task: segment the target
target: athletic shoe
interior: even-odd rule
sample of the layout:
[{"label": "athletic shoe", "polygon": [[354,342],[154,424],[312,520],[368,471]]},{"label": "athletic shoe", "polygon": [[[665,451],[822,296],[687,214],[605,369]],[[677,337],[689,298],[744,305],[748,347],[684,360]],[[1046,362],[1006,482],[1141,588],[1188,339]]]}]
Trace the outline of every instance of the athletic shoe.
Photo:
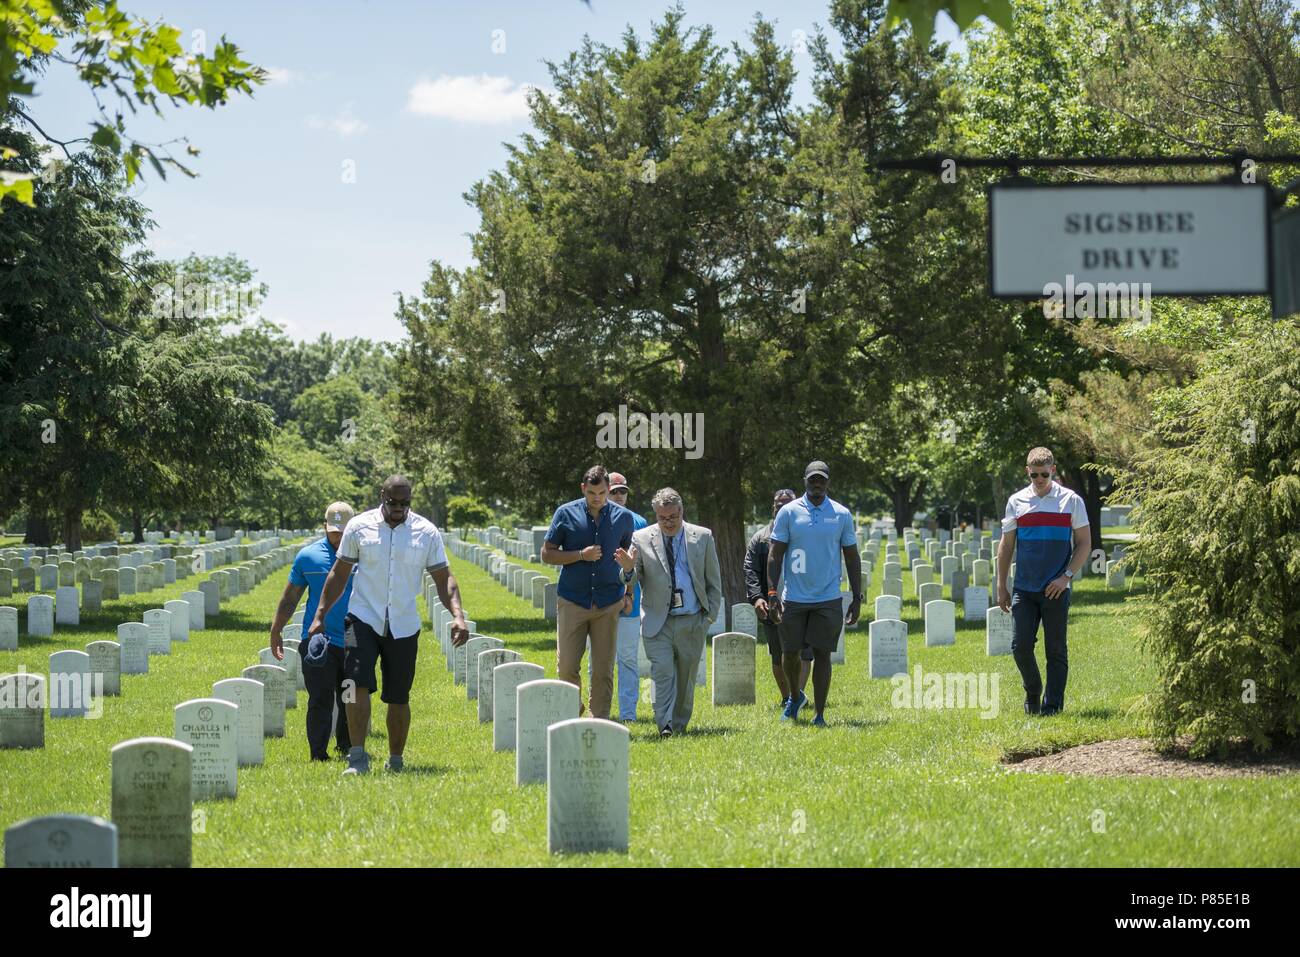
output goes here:
[{"label": "athletic shoe", "polygon": [[401,773],[404,768],[403,758],[400,756],[391,755],[386,761],[384,767],[385,771],[396,773]]},{"label": "athletic shoe", "polygon": [[370,769],[368,755],[364,755],[360,758],[355,760],[351,758],[348,759],[348,766],[343,773],[344,776],[353,775],[364,775],[369,773]]},{"label": "athletic shoe", "polygon": [[1042,706],[1039,712],[1039,715],[1044,717],[1053,716],[1060,714],[1062,709],[1048,706]]},{"label": "athletic shoe", "polygon": [[798,698],[792,698],[786,706],[782,715],[782,720],[797,720],[799,711],[808,701],[806,694],[801,691]]},{"label": "athletic shoe", "polygon": [[822,715],[817,715],[811,723],[812,727],[820,727],[824,728],[828,726],[827,723]]},{"label": "athletic shoe", "polygon": [[783,712],[789,705],[791,700],[791,696],[786,696],[781,700],[780,708]]},{"label": "athletic shoe", "polygon": [[664,726],[659,733],[660,739],[666,739],[671,737],[673,733],[671,726]]}]

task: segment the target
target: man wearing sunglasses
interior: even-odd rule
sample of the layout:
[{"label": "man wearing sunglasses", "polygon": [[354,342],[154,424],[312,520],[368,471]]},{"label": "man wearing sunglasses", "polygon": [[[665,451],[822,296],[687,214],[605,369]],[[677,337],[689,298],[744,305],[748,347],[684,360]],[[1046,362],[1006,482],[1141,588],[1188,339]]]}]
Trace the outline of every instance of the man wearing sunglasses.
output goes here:
[{"label": "man wearing sunglasses", "polygon": [[420,625],[416,596],[420,593],[423,571],[430,572],[443,605],[452,612],[451,638],[454,646],[464,645],[469,634],[456,581],[450,572],[441,534],[433,523],[411,510],[411,482],[402,475],[392,475],[383,483],[380,507],[361,513],[348,522],[309,633],[321,633],[330,608],[341,595],[353,566],[357,566],[344,628],[345,670],[356,700],[346,705],[351,746],[345,776],[369,773],[369,757],[363,748],[370,716],[370,688],[376,687],[376,662],[380,665],[383,680],[381,698],[387,705],[387,729],[390,755],[384,769],[400,773],[410,722],[409,694],[414,680]]},{"label": "man wearing sunglasses", "polygon": [[[1012,495],[1007,502],[998,552],[997,585],[999,607],[1013,614],[1012,650],[1026,694],[1024,709],[1027,714],[1053,715],[1063,710],[1068,668],[1066,633],[1072,582],[1087,560],[1091,543],[1086,505],[1080,496],[1056,482],[1054,458],[1050,450],[1040,447],[1031,450],[1026,461],[1030,485]],[[1034,652],[1040,621],[1043,627],[1046,662],[1046,684],[1044,688]],[[1016,566],[1013,593],[1007,589],[1007,579],[1014,555]]]}]

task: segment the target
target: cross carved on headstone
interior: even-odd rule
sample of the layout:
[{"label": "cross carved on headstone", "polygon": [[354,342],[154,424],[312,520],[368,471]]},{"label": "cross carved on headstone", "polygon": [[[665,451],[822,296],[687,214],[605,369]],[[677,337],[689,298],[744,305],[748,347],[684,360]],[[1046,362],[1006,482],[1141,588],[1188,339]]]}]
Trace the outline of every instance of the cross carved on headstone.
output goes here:
[{"label": "cross carved on headstone", "polygon": [[582,736],[585,746],[590,749],[594,746],[595,736],[594,731],[589,728],[584,731]]}]

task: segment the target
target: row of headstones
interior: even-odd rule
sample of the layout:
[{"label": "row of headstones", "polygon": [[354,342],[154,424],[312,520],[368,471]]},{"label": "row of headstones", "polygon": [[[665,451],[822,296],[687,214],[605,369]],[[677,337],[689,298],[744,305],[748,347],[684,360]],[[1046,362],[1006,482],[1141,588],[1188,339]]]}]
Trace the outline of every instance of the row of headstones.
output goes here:
[{"label": "row of headstones", "polygon": [[[245,593],[290,559],[288,546],[277,546],[230,569],[216,567],[236,560],[236,546],[215,546],[178,560],[168,559],[135,567],[103,567],[97,570],[98,578],[88,577],[82,581],[80,592],[76,586],[58,586],[54,596],[36,595],[27,600],[27,634],[34,636],[52,636],[55,625],[79,626],[81,610],[99,611],[104,599],[116,600],[124,595],[144,593],[210,569],[209,580],[199,584],[200,591],[213,593],[205,599],[208,615],[216,614],[219,601]],[[0,650],[17,650],[16,608],[0,605]],[[278,537],[258,544],[272,545],[279,542]],[[6,579],[0,570],[0,583]]]},{"label": "row of headstones", "polygon": [[[269,648],[261,649],[259,664],[244,668],[240,677],[220,680],[213,684],[213,696],[180,703],[173,708],[174,738],[139,738],[119,743],[112,750],[112,821],[84,815],[49,815],[20,822],[5,830],[5,863],[7,867],[137,867],[190,866],[192,859],[193,801],[237,797],[237,767],[262,764],[265,738],[285,735],[285,709],[297,708],[297,691],[304,690],[297,639],[284,639],[285,657],[281,664]],[[4,676],[22,681],[14,693],[41,698],[41,675]]]},{"label": "row of headstones", "polygon": [[[201,583],[198,591],[183,592],[181,598],[165,602],[163,608],[145,610],[142,622],[122,622],[117,629],[117,641],[101,640],[88,643],[84,651],[63,650],[50,654],[48,696],[44,677],[24,672],[0,676],[0,748],[43,748],[45,707],[48,698],[50,717],[85,717],[93,712],[96,696],[120,696],[122,674],[148,674],[151,655],[170,655],[173,642],[187,642],[191,631],[205,630],[207,618],[220,612],[219,572],[214,572],[210,579]],[[12,650],[16,649],[16,609],[0,605],[0,635],[14,635]],[[256,577],[263,578],[292,559],[292,549],[284,547],[268,555],[269,565]],[[262,651],[262,664],[274,661],[269,648]],[[290,662],[290,671],[300,670],[296,655]],[[300,691],[303,687],[301,673],[294,677]]]},{"label": "row of headstones", "polygon": [[[546,678],[543,666],[523,661],[522,656],[494,637],[476,634],[476,622],[466,620],[472,637],[461,647],[452,646],[450,634],[451,616],[438,599],[425,591],[431,618],[455,686],[465,686],[468,701],[474,702],[479,722],[491,723],[493,752],[515,752],[516,787],[540,783],[546,786],[548,852],[628,851],[630,824],[629,730],[621,724],[601,719],[579,717],[579,689],[568,682]],[[426,575],[426,589],[434,587]]]},{"label": "row of headstones", "polygon": [[455,557],[472,562],[487,572],[499,584],[507,588],[518,597],[531,602],[534,608],[541,609],[546,621],[556,621],[557,585],[547,576],[507,560],[487,546],[465,541],[453,535],[447,539],[448,546]]}]

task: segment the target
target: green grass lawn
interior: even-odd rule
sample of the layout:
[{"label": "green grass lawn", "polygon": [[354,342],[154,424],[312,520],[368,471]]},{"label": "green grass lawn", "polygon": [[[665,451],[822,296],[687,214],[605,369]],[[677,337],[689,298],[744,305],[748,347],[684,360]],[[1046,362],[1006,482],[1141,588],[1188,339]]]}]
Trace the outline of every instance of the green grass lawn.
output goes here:
[{"label": "green grass lawn", "polygon": [[[1137,648],[1137,623],[1123,599],[1143,587],[1134,577],[1127,592],[1107,591],[1100,577],[1088,576],[1077,586],[1071,624],[1071,672],[1065,716],[1027,719],[1012,659],[984,655],[983,625],[958,625],[957,645],[926,650],[909,572],[904,571],[904,615],[910,626],[910,664],[932,671],[999,674],[1002,710],[993,720],[965,711],[894,709],[890,682],[867,679],[866,626],[850,632],[846,665],[836,667],[826,730],[781,723],[765,650],[758,656],[759,705],[714,709],[700,687],[690,734],[659,742],[648,719],[631,729],[631,852],[551,858],[546,851],[545,788],[514,786],[514,754],[491,751],[491,734],[446,671],[434,636],[423,633],[405,775],[342,780],[343,763],[309,764],[303,730],[306,695],[287,716],[288,736],[267,741],[265,765],[239,770],[239,798],[198,804],[206,810],[206,829],[193,838],[196,866],[519,865],[922,865],[1295,866],[1300,860],[1295,824],[1297,776],[1250,780],[1094,779],[1011,772],[998,763],[1003,752],[1141,734],[1131,708],[1151,687],[1154,672]],[[107,700],[100,720],[48,719],[45,750],[0,752],[0,828],[31,815],[58,812],[110,814],[110,746],[133,736],[172,734],[172,705],[210,692],[211,684],[255,662],[288,570],[282,568],[250,593],[223,604],[222,614],[167,657],[153,657],[146,676],[123,676],[123,697]],[[452,560],[470,616],[487,633],[555,674],[554,632],[537,611],[468,562]],[[197,582],[193,579],[106,606],[109,610],[49,639],[20,638],[20,652],[0,652],[0,671],[44,670],[49,652],[115,636],[115,626]],[[377,769],[387,751],[380,734],[369,742]],[[374,728],[383,732],[383,706],[376,702]],[[1092,830],[1097,810],[1105,813],[1105,832]],[[864,608],[868,618],[878,579]]]}]

